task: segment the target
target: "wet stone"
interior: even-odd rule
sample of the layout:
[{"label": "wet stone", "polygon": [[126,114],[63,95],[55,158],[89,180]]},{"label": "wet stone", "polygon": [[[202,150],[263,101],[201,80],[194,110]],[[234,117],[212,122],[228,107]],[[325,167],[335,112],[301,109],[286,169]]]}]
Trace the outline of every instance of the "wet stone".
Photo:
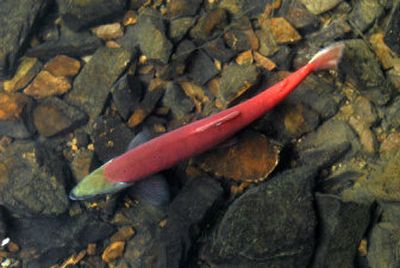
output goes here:
[{"label": "wet stone", "polygon": [[394,128],[398,128],[400,125],[400,99],[398,96],[393,102],[392,104],[387,107],[385,113],[384,120],[383,125],[384,123],[385,128],[389,129]]},{"label": "wet stone", "polygon": [[224,37],[225,41],[229,47],[236,51],[253,50],[257,50],[259,46],[258,40],[253,30],[252,26],[250,22],[247,18],[242,19],[237,21],[231,24],[230,30],[224,33]]},{"label": "wet stone", "polygon": [[0,238],[1,242],[5,237],[6,239],[6,234],[7,228],[6,223],[6,219],[5,215],[4,210],[1,206],[0,208]]},{"label": "wet stone", "polygon": [[253,182],[262,181],[266,179],[279,163],[279,158],[280,148],[272,143],[263,135],[259,133],[251,131],[248,131],[238,137],[238,142],[225,146],[223,143],[220,147],[196,157],[195,163],[201,167],[205,171],[214,174],[215,176],[222,177],[239,181]]},{"label": "wet stone", "polygon": [[120,23],[110,23],[112,24],[107,24],[99,26],[96,27],[92,29],[92,31],[95,35],[101,39],[106,40],[116,39],[122,37],[124,33],[123,34],[123,29]]},{"label": "wet stone", "polygon": [[191,100],[186,96],[184,92],[177,84],[171,82],[166,85],[166,90],[163,98],[162,101],[163,106],[168,107],[171,111],[174,117],[178,119],[182,118],[186,115],[193,111],[194,107],[194,106]]},{"label": "wet stone", "polygon": [[168,2],[167,7],[168,12],[169,16],[173,18],[187,16],[192,16],[196,14],[198,9],[200,8],[202,1],[203,0],[189,0],[191,1],[183,0],[172,0]]},{"label": "wet stone", "polygon": [[221,85],[220,89],[218,93],[218,97],[222,103],[223,106],[226,107],[245,92],[252,86],[257,82],[258,74],[257,68],[253,65],[246,66],[234,64],[231,64],[223,69],[221,77]]},{"label": "wet stone", "polygon": [[20,215],[41,215],[46,216],[53,215],[58,215],[65,212],[68,207],[68,200],[65,187],[65,176],[63,172],[63,163],[59,157],[44,145],[33,142],[15,142],[9,146],[7,151],[0,155],[0,167],[1,171],[0,180],[1,203],[9,210],[13,213]]},{"label": "wet stone", "polygon": [[226,24],[227,19],[227,15],[225,9],[214,9],[200,17],[195,26],[190,30],[190,36],[195,40],[201,42],[211,39],[215,35],[218,30],[222,30],[224,25]]},{"label": "wet stone", "polygon": [[73,57],[78,57],[94,53],[98,47],[99,48],[102,45],[101,40],[94,36],[88,31],[82,31],[77,33],[69,29],[68,27],[61,25],[60,35],[57,39],[53,40],[48,40],[41,44],[29,49],[27,52],[27,56],[37,57],[41,59],[47,60],[52,58],[60,54],[67,55]]},{"label": "wet stone", "polygon": [[71,89],[71,85],[69,80],[67,78],[55,76],[48,71],[42,70],[35,78],[29,86],[24,89],[24,93],[37,99],[41,99],[52,96],[56,95],[60,95],[65,93]]},{"label": "wet stone", "polygon": [[268,71],[271,71],[275,69],[276,68],[276,64],[271,60],[269,58],[265,57],[259,53],[255,51],[254,54],[254,59],[257,65],[263,68]]},{"label": "wet stone", "polygon": [[262,29],[256,31],[256,34],[258,38],[259,42],[259,50],[258,50],[262,55],[267,56],[267,57],[272,55],[278,51],[279,50],[279,46],[278,46],[276,41],[273,37],[271,32]]},{"label": "wet stone", "polygon": [[57,77],[73,77],[78,74],[80,69],[81,65],[80,61],[70,57],[63,55],[57,55],[57,56],[48,61],[45,65],[43,69],[44,70],[49,72],[53,75]]},{"label": "wet stone", "polygon": [[386,222],[382,222],[374,226],[371,232],[369,241],[368,254],[367,256],[368,260],[369,267],[395,267],[399,262],[399,258],[397,253],[400,249],[399,247],[400,239],[399,235],[400,229],[398,224],[394,224]]},{"label": "wet stone", "polygon": [[190,63],[188,67],[187,73],[188,77],[192,79],[193,81],[194,82],[200,85],[203,85],[212,78],[218,74],[218,71],[210,57],[204,52],[200,49],[192,58]]},{"label": "wet stone", "polygon": [[33,115],[34,124],[40,135],[47,137],[51,137],[51,136],[70,131],[85,122],[86,118],[86,115],[75,107],[69,105],[60,99],[55,97],[51,97],[53,98],[48,98],[41,102],[34,108]]},{"label": "wet stone", "polygon": [[301,1],[308,10],[313,14],[318,15],[325,12],[330,10],[337,6],[337,5],[343,1],[344,0],[301,0]]},{"label": "wet stone", "polygon": [[185,93],[192,101],[195,107],[195,109],[196,113],[200,113],[202,112],[204,107],[208,104],[210,104],[210,101],[207,95],[208,92],[203,89],[202,87],[197,85],[197,84],[185,81],[181,81],[179,84]]},{"label": "wet stone", "polygon": [[352,267],[357,253],[357,248],[367,229],[370,223],[370,205],[366,204],[359,204],[352,202],[348,202],[341,200],[338,196],[317,193],[316,197],[320,228],[320,235],[317,244],[316,251],[312,267]]},{"label": "wet stone", "polygon": [[191,17],[185,17],[181,18],[175,19],[170,22],[169,29],[169,35],[174,42],[176,42],[180,41],[183,37],[195,23],[195,19]]},{"label": "wet stone", "polygon": [[400,47],[399,43],[400,39],[400,4],[397,2],[393,2],[395,3],[390,14],[389,18],[389,22],[386,29],[385,28],[384,40],[387,45],[394,51],[399,54],[400,52]]},{"label": "wet stone", "polygon": [[352,22],[352,27],[357,29],[357,31],[363,32],[369,28],[376,20],[378,20],[383,13],[384,9],[384,2],[377,0],[362,0],[355,2],[352,11],[349,15],[348,19]]},{"label": "wet stone", "polygon": [[141,83],[138,79],[129,77],[128,75],[124,75],[114,84],[111,90],[112,94],[113,103],[114,103],[119,113],[125,120],[129,118],[129,116],[138,104],[142,96],[143,90]]},{"label": "wet stone", "polygon": [[320,30],[312,33],[306,36],[307,40],[309,40],[313,45],[318,46],[326,46],[335,41],[342,38],[351,31],[351,27],[350,26],[345,18],[339,18],[334,20],[320,29]]},{"label": "wet stone", "polygon": [[382,156],[394,154],[395,152],[400,151],[400,133],[398,132],[392,132],[394,133],[390,133],[382,142],[380,146],[380,153]]},{"label": "wet stone", "polygon": [[134,236],[136,232],[134,228],[130,226],[124,226],[120,228],[119,228],[117,232],[110,237],[110,241],[112,242],[121,241],[126,241],[133,237]]},{"label": "wet stone", "polygon": [[287,8],[287,10],[282,12],[284,16],[288,21],[291,25],[292,25],[297,29],[302,29],[306,30],[308,29],[315,28],[319,25],[319,21],[317,16],[316,16],[310,12],[299,2],[294,2],[296,3],[290,3]]},{"label": "wet stone", "polygon": [[92,169],[93,165],[94,152],[85,149],[81,149],[74,155],[73,159],[70,164],[71,171],[74,177],[76,182],[77,182],[81,181],[84,177],[88,175],[93,168]]},{"label": "wet stone", "polygon": [[128,10],[125,14],[122,22],[123,26],[133,25],[137,23],[137,13],[133,10]]},{"label": "wet stone", "polygon": [[278,44],[291,44],[299,41],[301,38],[300,34],[290,24],[285,18],[281,17],[275,17],[277,18],[273,18],[264,20],[261,26],[271,32],[272,36],[277,43]]},{"label": "wet stone", "polygon": [[15,74],[11,80],[6,80],[3,85],[6,92],[14,92],[19,90],[25,87],[36,75],[40,70],[42,66],[42,64],[37,60],[39,59],[26,57],[22,59]]},{"label": "wet stone", "polygon": [[33,126],[31,120],[32,100],[28,97],[22,94],[18,93],[0,93],[0,135],[4,135],[16,138],[26,138],[30,137],[33,133]]},{"label": "wet stone", "polygon": [[267,5],[272,3],[274,1],[270,0],[261,0],[257,1],[247,0],[222,0],[219,5],[221,8],[225,8],[226,9],[231,13],[238,17],[243,16],[243,12],[244,13],[250,18],[256,18],[265,11]]},{"label": "wet stone", "polygon": [[72,90],[66,95],[65,100],[74,105],[83,109],[88,115],[91,121],[94,121],[103,109],[105,103],[113,84],[126,68],[132,55],[124,49],[117,49],[101,48],[95,53],[91,59],[83,68],[79,74],[75,79]]},{"label": "wet stone", "polygon": [[256,187],[247,191],[230,205],[225,214],[218,224],[213,233],[212,239],[202,250],[200,258],[210,265],[217,264],[227,267],[293,267],[297,266],[304,267],[308,265],[312,257],[315,244],[314,237],[317,223],[314,209],[312,189],[315,172],[313,168],[304,167],[287,171]]},{"label": "wet stone", "polygon": [[44,0],[33,1],[27,0],[22,0],[16,1],[8,0],[6,1],[1,1],[0,6],[0,25],[2,25],[0,32],[0,43],[2,44],[0,48],[0,77],[7,78],[15,71],[18,59],[27,42],[34,24],[48,5],[50,1]]},{"label": "wet stone", "polygon": [[251,50],[247,50],[239,54],[238,55],[235,60],[236,63],[240,65],[251,65],[253,62],[253,54]]},{"label": "wet stone", "polygon": [[125,242],[121,241],[115,241],[117,242],[112,242],[111,244],[107,246],[102,255],[102,260],[107,263],[109,263],[121,257],[123,253],[125,246]]},{"label": "wet stone", "polygon": [[370,42],[374,50],[382,65],[385,70],[393,67],[397,64],[399,63],[399,59],[395,58],[394,52],[385,44],[384,38],[385,36],[383,32],[379,32],[370,36]]},{"label": "wet stone", "polygon": [[64,22],[67,26],[75,31],[81,30],[90,26],[107,22],[118,16],[122,15],[126,7],[126,1],[122,0],[93,0],[89,1],[71,0],[57,0],[59,11]]},{"label": "wet stone", "polygon": [[227,47],[226,46],[223,38],[217,38],[215,39],[210,41],[205,44],[204,45],[204,49],[209,56],[215,59],[219,60],[223,63],[226,63],[236,55],[236,52]]},{"label": "wet stone", "polygon": [[96,121],[93,127],[92,135],[92,139],[94,142],[94,148],[97,155],[102,162],[106,162],[111,159],[115,157],[120,155],[125,152],[127,148],[129,143],[133,137],[133,134],[122,122],[115,118],[107,118],[99,117]]}]

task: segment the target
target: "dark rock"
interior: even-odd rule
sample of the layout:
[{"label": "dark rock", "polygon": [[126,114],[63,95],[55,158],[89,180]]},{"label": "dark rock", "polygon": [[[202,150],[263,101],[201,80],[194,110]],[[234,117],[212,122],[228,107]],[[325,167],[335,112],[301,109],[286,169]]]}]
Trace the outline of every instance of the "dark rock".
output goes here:
[{"label": "dark rock", "polygon": [[201,50],[200,50],[191,58],[191,62],[188,68],[187,74],[189,78],[190,78],[196,83],[200,85],[203,85],[212,78],[218,74],[218,71],[215,66],[213,62],[206,53]]},{"label": "dark rock", "polygon": [[64,22],[67,26],[76,31],[95,25],[99,24],[103,24],[112,20],[112,19],[122,15],[126,7],[126,0],[92,0],[88,1],[72,0],[57,0],[59,11]]},{"label": "dark rock", "polygon": [[316,15],[326,12],[332,9],[338,5],[339,3],[343,1],[344,0],[301,0],[301,3],[304,4],[307,9],[312,13]]},{"label": "dark rock", "polygon": [[166,91],[162,100],[163,106],[170,108],[171,111],[175,118],[180,119],[191,112],[194,108],[194,106],[192,102],[185,94],[181,88],[176,84],[172,82],[171,82],[166,85]]},{"label": "dark rock", "polygon": [[289,1],[284,3],[283,1],[282,6],[279,10],[279,14],[283,16],[297,29],[308,30],[315,29],[319,25],[319,21],[317,16],[308,11],[300,2],[293,2]]},{"label": "dark rock", "polygon": [[357,253],[358,246],[362,238],[365,233],[370,221],[370,205],[343,201],[338,197],[333,195],[317,194],[316,197],[319,220],[320,234],[312,267],[353,267],[354,260]]},{"label": "dark rock", "polygon": [[47,7],[50,1],[44,0],[33,1],[25,0],[12,1],[12,0],[0,1],[0,23],[1,27],[0,34],[0,43],[2,44],[0,48],[0,78],[10,76],[15,69],[17,64],[17,60],[26,46],[34,24],[38,19]]},{"label": "dark rock", "polygon": [[[167,225],[161,231],[152,248],[148,250],[145,264],[153,263],[154,267],[186,267],[185,264],[188,260],[187,257],[192,248],[193,244],[200,235],[206,221],[219,199],[222,199],[223,190],[219,183],[211,179],[201,178],[196,178],[187,184],[177,196],[170,205],[167,212],[168,218]],[[196,196],[195,200],[192,196]]]},{"label": "dark rock", "polygon": [[143,6],[146,2],[148,0],[131,0],[129,1],[130,5],[129,4],[130,8],[131,9],[132,9],[136,10]]},{"label": "dark rock", "polygon": [[5,237],[6,239],[7,228],[6,223],[6,219],[4,211],[4,210],[0,205],[0,241],[2,241]]},{"label": "dark rock", "polygon": [[258,40],[252,28],[251,22],[247,18],[243,18],[238,20],[231,24],[229,30],[224,33],[224,38],[226,42],[229,47],[236,51],[257,50],[259,46]]},{"label": "dark rock", "polygon": [[93,56],[89,62],[84,66],[80,73],[76,78],[73,85],[73,89],[66,95],[65,100],[70,103],[84,110],[88,115],[90,120],[93,121],[99,116],[102,111],[113,84],[126,68],[132,55],[124,49],[118,49],[100,48]]},{"label": "dark rock", "polygon": [[384,119],[383,123],[386,129],[390,129],[394,128],[395,129],[399,127],[400,125],[400,97],[397,97],[393,102],[393,103],[386,108],[384,115]]},{"label": "dark rock", "polygon": [[209,56],[222,62],[223,63],[225,63],[232,59],[236,54],[236,52],[232,50],[225,46],[225,43],[222,37],[221,37],[210,41],[204,44],[204,49]]},{"label": "dark rock", "polygon": [[352,26],[355,30],[359,32],[363,32],[367,30],[374,22],[380,18],[384,11],[385,5],[383,1],[377,0],[361,0],[356,2],[355,1],[352,11],[349,15],[349,19],[351,22]]},{"label": "dark rock", "polygon": [[119,113],[125,120],[129,118],[129,116],[134,109],[138,104],[141,98],[143,91],[141,84],[137,79],[129,77],[126,75],[124,75],[115,83],[111,90],[112,94],[113,101]]},{"label": "dark rock", "polygon": [[31,116],[32,106],[32,100],[27,96],[23,94],[19,93],[0,93],[0,135],[4,135],[16,138],[27,138],[33,135],[34,129],[32,122]]},{"label": "dark rock", "polygon": [[137,25],[135,24],[136,25],[131,25],[127,26],[125,32],[124,36],[118,39],[117,38],[117,43],[121,45],[121,46],[129,51],[134,55],[137,53],[137,50],[139,46],[139,29]]},{"label": "dark rock", "polygon": [[376,225],[372,230],[370,235],[368,251],[368,261],[369,267],[397,267],[400,261],[398,254],[399,250],[400,238],[400,229],[398,223],[394,224],[386,222],[383,222]]},{"label": "dark rock", "polygon": [[398,54],[400,53],[400,2],[396,1],[395,1],[391,12],[389,17],[389,21],[385,30],[384,40],[386,45],[390,47],[392,50]]},{"label": "dark rock", "polygon": [[244,15],[244,14],[250,18],[256,18],[265,11],[267,5],[269,5],[274,1],[268,0],[261,0],[257,1],[247,0],[221,0],[219,6],[226,9],[235,15],[235,16],[240,17]]},{"label": "dark rock", "polygon": [[174,42],[176,42],[180,41],[183,37],[195,23],[195,19],[192,17],[185,17],[181,18],[175,19],[170,22],[169,29],[169,35]]},{"label": "dark rock", "polygon": [[189,0],[191,1],[183,0],[172,0],[168,2],[167,6],[167,10],[170,17],[172,18],[196,15],[197,11],[200,7],[200,6],[203,1],[201,0]]},{"label": "dark rock", "polygon": [[172,55],[173,60],[184,63],[195,50],[196,52],[196,47],[194,43],[191,41],[186,39],[179,43],[173,56]]},{"label": "dark rock", "polygon": [[259,51],[262,55],[267,56],[267,57],[272,55],[278,51],[280,49],[270,31],[263,29],[256,31],[256,36],[258,37],[259,43]]},{"label": "dark rock", "polygon": [[57,215],[65,212],[68,207],[68,200],[64,184],[65,177],[63,163],[60,158],[43,144],[37,144],[33,142],[14,142],[4,153],[0,155],[0,170],[1,168],[0,177],[0,202],[11,212],[20,215]]},{"label": "dark rock", "polygon": [[86,213],[76,217],[62,216],[57,217],[23,218],[20,219],[16,218],[12,220],[12,225],[9,231],[11,239],[21,246],[22,250],[21,254],[24,262],[24,266],[33,268],[48,267],[60,261],[70,255],[84,248],[90,243],[100,241],[110,236],[113,231],[113,226],[102,221],[93,215]]},{"label": "dark rock", "polygon": [[46,137],[49,137],[58,134],[67,132],[77,127],[81,124],[86,120],[86,115],[75,107],[69,105],[60,99],[55,97],[46,99],[36,106],[33,112],[33,118],[35,126],[39,133],[40,134]]},{"label": "dark rock", "polygon": [[312,258],[315,241],[316,216],[314,210],[312,190],[314,178],[316,174],[314,168],[304,167],[285,172],[263,184],[246,192],[232,203],[218,225],[210,242],[203,250],[201,258],[211,265],[222,267],[306,267]]},{"label": "dark rock", "polygon": [[122,122],[115,118],[106,118],[100,117],[94,122],[92,134],[92,139],[94,142],[95,151],[97,155],[101,161],[106,162],[111,159],[124,153],[129,143],[133,137],[133,134]]},{"label": "dark rock", "polygon": [[398,202],[378,202],[379,206],[382,210],[382,212],[380,220],[382,222],[387,222],[393,224],[398,227],[400,227],[399,225],[400,221],[400,206]]},{"label": "dark rock", "polygon": [[83,31],[78,33],[74,32],[67,27],[62,25],[59,38],[49,40],[28,50],[26,55],[40,58],[46,60],[58,55],[61,54],[67,55],[73,57],[78,57],[86,55],[91,54],[98,48],[102,45],[101,40],[96,37],[92,35],[87,31]]},{"label": "dark rock", "polygon": [[306,38],[316,46],[320,46],[321,47],[326,46],[335,41],[341,39],[343,39],[345,35],[351,31],[351,27],[350,26],[347,22],[345,18],[339,18],[334,20],[330,23],[321,28],[319,31],[309,34]]},{"label": "dark rock", "polygon": [[213,37],[223,29],[227,22],[227,15],[225,10],[219,8],[210,11],[201,16],[194,27],[190,30],[190,36],[196,41],[201,43],[208,40],[213,39]]},{"label": "dark rock", "polygon": [[258,76],[258,71],[255,65],[250,65],[246,66],[244,65],[231,64],[223,69],[221,77],[220,86],[220,90],[218,93],[218,97],[221,101],[224,107],[228,106],[229,104],[240,96],[246,91],[253,85],[257,82]]},{"label": "dark rock", "polygon": [[357,180],[364,175],[361,173],[353,170],[349,170],[343,172],[339,174],[334,174],[334,175],[319,181],[319,188],[321,192],[328,194],[336,195],[341,196],[341,195],[344,191],[352,188]]},{"label": "dark rock", "polygon": [[281,70],[290,70],[290,69],[292,65],[292,60],[293,56],[292,49],[288,46],[281,45],[279,51],[278,51],[273,55],[269,57],[279,68]]}]

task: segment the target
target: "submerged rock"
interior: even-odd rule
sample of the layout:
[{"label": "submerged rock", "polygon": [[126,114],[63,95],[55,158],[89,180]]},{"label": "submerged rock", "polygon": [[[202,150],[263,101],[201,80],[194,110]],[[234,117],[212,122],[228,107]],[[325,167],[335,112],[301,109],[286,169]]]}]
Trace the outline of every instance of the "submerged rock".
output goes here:
[{"label": "submerged rock", "polygon": [[372,230],[370,236],[369,243],[368,256],[368,261],[369,267],[373,268],[386,267],[396,267],[400,260],[398,254],[399,250],[400,236],[400,229],[397,222],[394,224],[386,222],[383,222],[376,225]]},{"label": "submerged rock", "polygon": [[312,190],[314,184],[315,170],[309,167],[303,167],[285,172],[275,177],[263,184],[246,192],[231,204],[216,228],[211,241],[202,251],[201,258],[211,266],[232,267],[306,267],[312,258],[315,241],[316,216],[314,210]]},{"label": "submerged rock", "polygon": [[197,12],[197,11],[200,7],[202,0],[189,0],[191,1],[183,0],[172,0],[167,2],[167,11],[170,17],[173,18],[181,17],[186,16],[194,16]]},{"label": "submerged rock", "polygon": [[48,71],[42,70],[35,78],[29,86],[24,89],[24,93],[37,99],[41,99],[52,96],[57,95],[61,95],[65,93],[71,89],[70,81],[66,78],[61,76],[55,76]]},{"label": "submerged rock", "polygon": [[0,201],[11,213],[25,216],[34,215],[42,215],[46,216],[53,215],[58,215],[64,213],[68,207],[68,198],[66,194],[65,183],[64,167],[63,163],[59,157],[44,145],[33,142],[14,142],[4,153],[0,155],[0,175]]},{"label": "submerged rock", "polygon": [[4,81],[4,90],[7,92],[15,92],[27,86],[27,85],[36,75],[40,70],[42,66],[42,65],[38,59],[34,58],[27,57],[22,59],[15,74],[11,80]]},{"label": "submerged rock", "polygon": [[387,45],[394,51],[399,54],[400,52],[400,47],[399,43],[400,39],[400,2],[394,2],[389,18],[389,23],[387,24],[387,28],[385,29],[384,40]]},{"label": "submerged rock", "polygon": [[201,50],[200,50],[191,58],[191,62],[188,67],[187,74],[189,78],[190,78],[196,83],[200,85],[203,85],[212,78],[218,74],[218,71],[215,66],[213,62],[209,56]]},{"label": "submerged rock", "polygon": [[171,82],[166,85],[166,90],[164,96],[162,100],[163,106],[170,108],[172,113],[173,114],[175,118],[180,119],[191,112],[194,108],[194,106],[191,100],[187,97],[182,89],[176,84]]},{"label": "submerged rock", "polygon": [[375,0],[362,0],[355,2],[355,3],[351,13],[349,15],[349,19],[352,23],[352,27],[359,31],[363,32],[367,30],[374,22],[380,18],[384,11],[385,5],[385,1]]},{"label": "submerged rock", "polygon": [[325,12],[330,10],[337,6],[337,5],[343,1],[344,0],[300,0],[309,11],[313,14],[318,15]]}]

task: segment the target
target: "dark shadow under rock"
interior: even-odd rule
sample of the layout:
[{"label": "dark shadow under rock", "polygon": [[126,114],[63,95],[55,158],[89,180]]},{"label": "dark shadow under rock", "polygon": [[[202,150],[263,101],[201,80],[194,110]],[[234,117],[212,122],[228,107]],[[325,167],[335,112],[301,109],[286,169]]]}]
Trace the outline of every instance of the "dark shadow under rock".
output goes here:
[{"label": "dark shadow under rock", "polygon": [[316,251],[312,267],[318,268],[327,267],[353,267],[359,244],[362,238],[365,233],[370,222],[370,204],[359,204],[352,202],[348,202],[341,200],[338,196],[323,194],[317,194],[316,198],[319,217],[319,226],[320,232],[317,244]]},{"label": "dark shadow under rock", "polygon": [[201,258],[211,267],[305,267],[310,263],[313,253],[315,242],[316,215],[314,210],[312,190],[316,173],[313,167],[303,167],[296,169],[290,170],[274,177],[265,183],[246,192],[232,203],[214,231],[211,241],[203,248]]},{"label": "dark shadow under rock", "polygon": [[38,144],[34,142],[13,142],[4,153],[0,155],[0,201],[12,214],[25,215],[57,215],[66,211],[69,204],[66,193],[64,167],[62,160],[43,144]]}]

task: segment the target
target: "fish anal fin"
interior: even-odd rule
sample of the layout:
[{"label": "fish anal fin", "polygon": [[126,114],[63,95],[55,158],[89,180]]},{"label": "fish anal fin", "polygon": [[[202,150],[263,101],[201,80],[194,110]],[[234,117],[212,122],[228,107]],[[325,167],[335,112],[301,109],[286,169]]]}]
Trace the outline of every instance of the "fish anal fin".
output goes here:
[{"label": "fish anal fin", "polygon": [[201,132],[203,132],[211,128],[217,127],[223,125],[223,124],[232,120],[236,118],[240,115],[240,111],[233,111],[216,120],[202,126],[197,128],[195,131],[196,133]]}]

